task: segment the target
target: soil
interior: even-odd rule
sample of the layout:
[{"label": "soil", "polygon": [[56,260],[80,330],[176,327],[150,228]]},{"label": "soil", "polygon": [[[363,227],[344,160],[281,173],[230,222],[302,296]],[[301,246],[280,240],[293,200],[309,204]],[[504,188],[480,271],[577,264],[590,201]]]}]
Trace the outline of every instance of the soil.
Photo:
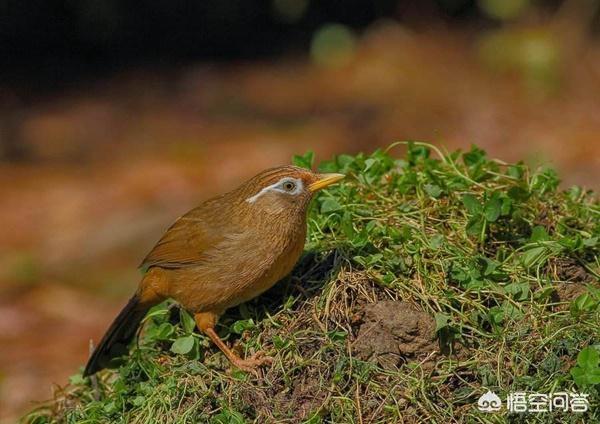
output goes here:
[{"label": "soil", "polygon": [[276,396],[274,404],[277,410],[282,411],[294,411],[296,420],[300,422],[308,418],[313,414],[317,413],[321,405],[323,405],[327,397],[327,392],[323,387],[316,370],[313,372],[309,371],[300,376],[294,383],[294,387],[290,393],[282,393]]},{"label": "soil", "polygon": [[[586,284],[594,282],[594,277],[582,266],[575,260],[571,258],[555,258],[550,261],[547,266],[548,271],[554,280],[560,281],[556,287],[553,297],[554,302],[568,303],[587,292]],[[560,310],[568,308],[568,305],[561,305],[558,309]]]},{"label": "soil", "polygon": [[585,268],[574,259],[570,258],[561,257],[553,259],[548,265],[548,268],[555,279],[569,283],[580,283],[580,284],[593,282],[594,278]]},{"label": "soil", "polygon": [[576,299],[587,291],[585,284],[577,283],[559,283],[554,292],[553,299],[556,303],[560,302],[562,304],[555,308],[560,311],[564,310],[569,309],[569,304],[571,301]]},{"label": "soil", "polygon": [[253,386],[249,386],[242,393],[242,398],[246,405],[250,405],[264,419],[268,416],[267,422],[283,421],[293,423],[299,423],[314,415],[324,411],[320,411],[321,406],[325,403],[328,396],[328,389],[322,386],[319,374],[322,370],[312,367],[305,367],[293,379],[293,384],[291,388],[286,386],[281,380],[265,390],[258,390]]},{"label": "soil", "polygon": [[353,354],[359,359],[375,362],[384,369],[391,369],[396,368],[406,361],[424,359],[429,355],[439,350],[435,335],[435,323],[433,318],[424,312],[417,310],[410,304],[405,302],[387,300],[367,305],[363,312],[362,322],[357,337],[352,346]]}]

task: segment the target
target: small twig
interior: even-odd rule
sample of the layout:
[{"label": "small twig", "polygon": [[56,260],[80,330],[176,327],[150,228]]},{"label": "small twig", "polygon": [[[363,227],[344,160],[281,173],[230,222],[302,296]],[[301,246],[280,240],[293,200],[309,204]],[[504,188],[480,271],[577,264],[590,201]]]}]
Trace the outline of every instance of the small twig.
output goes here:
[{"label": "small twig", "polygon": [[363,424],[362,413],[360,398],[359,386],[358,379],[356,382],[356,388],[355,395],[356,399],[355,400],[357,409],[358,421],[359,419],[359,424]]}]

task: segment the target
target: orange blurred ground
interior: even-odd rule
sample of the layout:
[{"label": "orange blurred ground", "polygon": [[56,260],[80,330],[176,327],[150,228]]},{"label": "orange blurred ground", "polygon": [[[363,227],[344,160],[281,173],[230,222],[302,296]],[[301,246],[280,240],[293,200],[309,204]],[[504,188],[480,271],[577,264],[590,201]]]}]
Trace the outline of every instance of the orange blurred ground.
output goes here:
[{"label": "orange blurred ground", "polygon": [[561,47],[562,60],[551,86],[537,86],[517,71],[495,72],[483,63],[479,54],[480,37],[438,29],[414,32],[390,23],[373,26],[358,42],[354,57],[341,68],[325,68],[312,64],[308,58],[296,57],[275,61],[223,65],[205,64],[169,71],[132,71],[89,84],[19,111],[22,140],[36,153],[36,163],[0,166],[0,347],[0,422],[11,422],[36,401],[51,397],[51,383],[63,384],[86,361],[89,338],[98,339],[138,282],[137,264],[173,219],[207,196],[226,190],[265,167],[289,162],[291,155],[313,149],[322,160],[335,153],[369,151],[397,140],[425,139],[450,149],[478,144],[494,156],[509,161],[523,159],[532,164],[551,164],[559,170],[565,185],[582,184],[590,188],[600,189],[600,46],[587,41]]}]

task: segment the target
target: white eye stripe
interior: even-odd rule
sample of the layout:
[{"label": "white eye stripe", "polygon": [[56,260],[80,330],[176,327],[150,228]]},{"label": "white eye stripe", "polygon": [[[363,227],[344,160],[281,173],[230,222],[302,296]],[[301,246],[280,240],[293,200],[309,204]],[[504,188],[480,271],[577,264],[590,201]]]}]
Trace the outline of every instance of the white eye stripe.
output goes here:
[{"label": "white eye stripe", "polygon": [[[270,191],[275,191],[292,195],[296,195],[302,192],[303,188],[303,184],[301,179],[293,178],[289,177],[285,177],[273,184],[262,189],[256,194],[246,199],[246,202],[250,203],[254,203],[259,198],[266,193]],[[283,185],[291,181],[294,185],[294,189],[291,191],[286,190]]]},{"label": "white eye stripe", "polygon": [[259,198],[268,191],[274,187],[274,185],[272,185],[262,189],[256,194],[246,199],[246,202],[250,203],[254,203]]}]

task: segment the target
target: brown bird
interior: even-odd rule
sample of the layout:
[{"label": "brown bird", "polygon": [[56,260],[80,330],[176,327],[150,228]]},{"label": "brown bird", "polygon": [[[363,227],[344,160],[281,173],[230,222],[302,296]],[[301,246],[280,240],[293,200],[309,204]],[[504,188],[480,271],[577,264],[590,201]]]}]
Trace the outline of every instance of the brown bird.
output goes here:
[{"label": "brown bird", "polygon": [[344,178],[343,174],[319,174],[293,166],[283,166],[264,171],[229,193],[210,199],[181,217],[170,227],[143,261],[140,267],[147,269],[136,292],[111,325],[90,358],[84,372],[84,376],[90,375],[104,368],[112,357],[115,345],[126,346],[133,338],[146,312],[153,306],[170,297],[193,315],[198,328],[215,343],[235,367],[248,371],[269,361],[261,351],[246,359],[242,359],[229,349],[215,331],[215,325],[224,311],[261,294],[290,272],[302,253],[306,236],[306,214],[309,203],[315,192]]}]

